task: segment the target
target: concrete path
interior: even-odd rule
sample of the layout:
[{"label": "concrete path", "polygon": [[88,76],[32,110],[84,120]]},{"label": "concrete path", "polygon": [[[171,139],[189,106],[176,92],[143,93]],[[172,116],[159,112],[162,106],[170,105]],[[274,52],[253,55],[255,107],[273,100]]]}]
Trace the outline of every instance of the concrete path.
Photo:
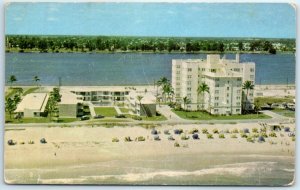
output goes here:
[{"label": "concrete path", "polygon": [[114,106],[115,109],[118,115],[122,114],[122,112],[119,108],[118,106]]},{"label": "concrete path", "polygon": [[94,105],[90,102],[88,102],[89,107],[91,116],[93,119],[94,115],[95,117],[96,115],[94,108]]},{"label": "concrete path", "polygon": [[172,121],[174,122],[181,121],[181,122],[186,120],[182,118],[181,118],[173,112],[172,112],[170,107],[167,105],[159,105],[161,106],[157,106],[157,111],[166,117],[168,121]]}]

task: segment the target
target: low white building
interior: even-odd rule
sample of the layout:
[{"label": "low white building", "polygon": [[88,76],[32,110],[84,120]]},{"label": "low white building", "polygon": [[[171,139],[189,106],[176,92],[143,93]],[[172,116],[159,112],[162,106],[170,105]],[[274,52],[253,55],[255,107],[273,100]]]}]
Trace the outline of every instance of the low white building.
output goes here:
[{"label": "low white building", "polygon": [[27,94],[18,105],[16,110],[14,111],[24,117],[39,117],[44,115],[46,107],[49,97],[50,96],[46,93],[29,93],[31,94]]},{"label": "low white building", "polygon": [[82,106],[83,101],[83,97],[67,91],[64,91],[60,93],[61,97],[61,101],[58,104],[59,113],[59,117],[75,118],[83,115],[83,104]]},{"label": "low white building", "polygon": [[[152,93],[148,92],[144,93],[146,92],[139,93],[135,91],[131,91],[126,97],[126,101],[125,104],[131,111],[137,115],[142,116],[147,116],[149,117],[156,116],[156,98]],[[139,101],[139,97],[141,98]]]}]

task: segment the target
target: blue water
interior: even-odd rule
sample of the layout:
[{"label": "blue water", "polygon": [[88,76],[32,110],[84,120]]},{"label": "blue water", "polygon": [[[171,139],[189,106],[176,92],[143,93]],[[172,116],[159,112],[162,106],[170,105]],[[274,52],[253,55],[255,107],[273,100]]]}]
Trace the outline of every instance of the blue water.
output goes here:
[{"label": "blue water", "polygon": [[[10,75],[15,75],[18,80],[15,85],[34,85],[33,78],[36,74],[41,79],[40,83],[43,85],[58,85],[59,77],[61,77],[62,85],[128,85],[132,85],[153,84],[153,82],[163,76],[171,79],[171,59],[189,59],[206,58],[206,54],[154,54],[126,53],[104,54],[70,53],[60,53],[56,54],[48,53],[6,53],[5,70],[5,76],[7,80]],[[295,54],[279,54],[275,55],[257,54],[240,54],[241,62],[250,61],[256,63],[256,84],[295,84]],[[226,54],[226,57],[234,59],[235,54]]]}]

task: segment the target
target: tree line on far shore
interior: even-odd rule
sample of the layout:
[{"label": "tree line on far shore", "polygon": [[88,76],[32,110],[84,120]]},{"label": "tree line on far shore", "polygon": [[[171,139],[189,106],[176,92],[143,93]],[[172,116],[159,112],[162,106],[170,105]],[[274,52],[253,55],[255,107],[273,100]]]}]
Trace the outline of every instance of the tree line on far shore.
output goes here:
[{"label": "tree line on far shore", "polygon": [[229,38],[195,38],[173,37],[125,37],[103,36],[40,36],[18,35],[6,35],[6,52],[14,51],[21,52],[51,52],[55,53],[62,52],[170,52],[180,52],[187,53],[208,52],[264,52],[274,54],[278,51],[285,52],[285,51],[294,52],[295,50],[295,39],[251,39]]}]

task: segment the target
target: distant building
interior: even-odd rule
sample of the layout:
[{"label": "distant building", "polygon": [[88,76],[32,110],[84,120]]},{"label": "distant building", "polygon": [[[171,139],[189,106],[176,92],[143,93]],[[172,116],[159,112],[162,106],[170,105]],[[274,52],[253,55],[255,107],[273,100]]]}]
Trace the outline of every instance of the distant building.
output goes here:
[{"label": "distant building", "polygon": [[[223,58],[221,59],[220,55],[207,55],[207,59],[172,60],[172,86],[174,90],[176,102],[180,103],[183,108],[183,97],[187,97],[191,102],[185,107],[190,110],[199,110],[203,108],[211,114],[241,114],[242,106],[246,109],[249,110],[253,109],[254,98],[253,95],[253,90],[249,90],[247,98],[242,95],[243,91],[246,96],[246,90],[243,90],[243,83],[250,80],[253,85],[255,81],[255,63],[251,62],[241,63],[240,62],[238,53],[235,60],[232,60]],[[210,93],[198,94],[197,90],[200,84],[205,83],[208,85]]]},{"label": "distant building", "polygon": [[[126,105],[130,110],[132,112],[137,115],[142,116],[147,116],[149,117],[156,116],[156,97],[152,94],[150,92],[144,93],[139,93],[135,91],[131,91],[126,97],[125,107]],[[138,96],[142,97],[141,98],[141,100],[138,99]]]},{"label": "distant building", "polygon": [[83,97],[83,101],[90,101],[94,103],[95,104],[102,106],[112,106],[119,103],[124,103],[125,99],[125,96],[128,95],[130,90],[125,87],[112,86],[108,86],[106,87],[100,87],[102,88],[96,87],[88,87],[80,88],[76,87],[72,88],[71,92],[72,92]]},{"label": "distant building", "polygon": [[49,97],[50,96],[46,93],[29,93],[31,94],[27,94],[18,105],[16,110],[14,111],[19,114],[23,117],[37,117],[44,116],[45,112],[45,110]]},{"label": "distant building", "polygon": [[61,94],[61,100],[58,104],[59,113],[59,117],[75,118],[83,115],[83,106],[82,101],[83,103],[83,97],[79,95],[77,95],[67,91],[59,93]]}]

